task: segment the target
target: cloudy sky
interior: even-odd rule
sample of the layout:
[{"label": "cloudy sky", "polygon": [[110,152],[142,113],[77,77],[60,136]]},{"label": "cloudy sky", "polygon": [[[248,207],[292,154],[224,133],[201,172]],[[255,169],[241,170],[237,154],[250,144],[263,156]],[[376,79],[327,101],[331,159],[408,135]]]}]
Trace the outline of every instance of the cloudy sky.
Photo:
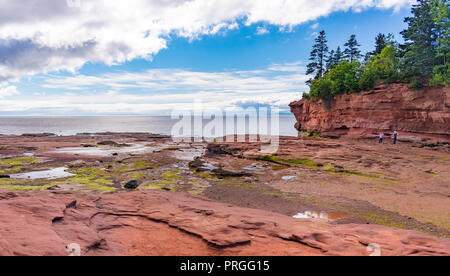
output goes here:
[{"label": "cloudy sky", "polygon": [[301,93],[308,90],[304,83],[309,78],[303,74],[315,35],[321,30],[327,31],[330,48],[342,46],[351,34],[356,34],[364,52],[372,50],[375,36],[380,32],[393,34],[400,40],[399,32],[404,28],[403,18],[408,15],[413,0],[145,0],[110,1],[99,0],[0,0],[0,115],[168,115],[172,110],[190,109],[194,100],[201,100],[206,109],[225,108],[232,109],[261,104],[279,105],[286,112],[288,103],[301,97]]}]

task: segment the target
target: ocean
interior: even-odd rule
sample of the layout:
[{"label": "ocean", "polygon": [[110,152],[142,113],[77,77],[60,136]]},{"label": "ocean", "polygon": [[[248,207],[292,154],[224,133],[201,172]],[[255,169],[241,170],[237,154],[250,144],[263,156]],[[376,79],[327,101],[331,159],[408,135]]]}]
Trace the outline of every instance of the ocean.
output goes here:
[{"label": "ocean", "polygon": [[[15,135],[45,133],[52,133],[65,136],[81,133],[118,132],[146,132],[156,134],[171,135],[173,126],[180,121],[167,116],[99,116],[43,117],[19,116],[15,117],[11,116],[0,116],[0,134],[9,135]],[[294,127],[295,119],[294,115],[279,115],[279,132],[281,136],[297,136],[297,132]],[[245,134],[249,134],[248,125],[245,130]],[[205,125],[209,120],[203,120]],[[241,131],[237,134],[244,134]]]}]

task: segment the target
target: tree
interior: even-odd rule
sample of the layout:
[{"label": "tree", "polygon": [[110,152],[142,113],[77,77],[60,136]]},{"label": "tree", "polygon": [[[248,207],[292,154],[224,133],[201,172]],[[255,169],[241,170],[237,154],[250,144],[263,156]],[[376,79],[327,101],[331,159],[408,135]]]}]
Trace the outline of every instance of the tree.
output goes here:
[{"label": "tree", "polygon": [[392,83],[399,79],[399,64],[400,62],[397,56],[397,49],[393,46],[389,46],[384,48],[380,54],[370,58],[370,61],[364,66],[363,73],[359,82],[359,86],[361,90],[367,90],[373,88],[377,82]]},{"label": "tree", "polygon": [[432,3],[432,12],[434,21],[436,25],[436,41],[437,39],[436,56],[435,65],[433,69],[433,73],[432,78],[430,82],[431,85],[450,85],[450,68],[449,64],[450,54],[450,15],[449,0],[434,0]]},{"label": "tree", "polygon": [[343,61],[343,54],[339,46],[336,51],[332,50],[329,55],[326,61],[326,73],[330,72],[333,69]]},{"label": "tree", "polygon": [[336,51],[332,50],[329,55],[327,59],[326,60],[326,68],[325,73],[331,72],[329,71],[334,68],[336,64],[335,59],[335,52]]},{"label": "tree", "polygon": [[360,64],[357,62],[353,63],[349,63],[345,61],[339,64],[326,75],[322,78],[312,81],[309,97],[314,99],[317,98],[330,99],[337,95],[349,92],[359,92],[359,82],[361,71]]},{"label": "tree", "polygon": [[357,48],[360,46],[362,46],[357,42],[356,38],[356,35],[351,35],[350,39],[347,42],[344,46],[347,48],[344,51],[344,55],[347,60],[350,63],[352,63],[358,60],[361,56],[361,51]]},{"label": "tree", "polygon": [[375,49],[373,53],[372,51],[372,55],[375,56],[381,54],[381,51],[388,45],[387,43],[387,39],[385,35],[381,33],[379,33],[377,37],[375,39]]},{"label": "tree", "polygon": [[344,59],[344,55],[342,51],[341,50],[340,46],[339,45],[336,51],[335,56],[334,58],[335,62],[336,65],[340,64],[343,60]]},{"label": "tree", "polygon": [[[314,79],[318,79],[324,76],[326,69],[326,60],[328,49],[326,35],[325,31],[321,31],[318,37],[315,39],[315,43],[309,59],[311,62],[307,66],[307,70],[306,75],[315,74]],[[310,79],[307,83],[311,84],[312,80]]]},{"label": "tree", "polygon": [[432,75],[435,64],[438,32],[437,26],[433,14],[433,7],[435,7],[436,0],[418,0],[417,4],[412,6],[412,17],[407,17],[404,21],[408,24],[408,28],[401,33],[406,43],[402,47],[404,50],[404,69],[406,77],[411,80],[414,87],[421,88]]}]

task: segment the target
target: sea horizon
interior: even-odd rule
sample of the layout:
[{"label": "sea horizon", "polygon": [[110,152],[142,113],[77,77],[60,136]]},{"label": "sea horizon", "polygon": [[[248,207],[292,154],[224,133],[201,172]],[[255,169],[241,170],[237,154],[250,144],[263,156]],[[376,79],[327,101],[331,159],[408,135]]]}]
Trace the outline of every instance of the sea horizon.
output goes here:
[{"label": "sea horizon", "polygon": [[[0,135],[12,135],[35,134],[50,133],[62,136],[69,136],[84,133],[93,133],[112,132],[116,133],[125,132],[139,132],[166,135],[172,135],[172,127],[182,119],[174,119],[170,116],[164,115],[157,116],[141,115],[106,115],[88,116],[84,115],[74,116],[69,115],[65,116],[29,116],[0,116]],[[294,127],[295,121],[294,115],[279,115],[279,136],[297,136],[298,132]],[[247,121],[245,132],[238,132],[235,134],[260,134],[249,132],[249,125]],[[212,119],[203,119],[203,125],[207,124]],[[224,121],[229,117],[223,115]],[[223,136],[218,134],[216,137]],[[194,118],[199,116],[192,116]],[[269,114],[268,118],[271,118]]]}]

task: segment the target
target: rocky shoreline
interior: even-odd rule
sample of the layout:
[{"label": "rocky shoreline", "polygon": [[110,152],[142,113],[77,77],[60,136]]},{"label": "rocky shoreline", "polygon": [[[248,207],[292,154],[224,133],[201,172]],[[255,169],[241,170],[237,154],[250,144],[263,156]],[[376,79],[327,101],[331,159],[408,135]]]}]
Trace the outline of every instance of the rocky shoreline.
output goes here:
[{"label": "rocky shoreline", "polygon": [[450,209],[449,178],[450,149],[445,145],[431,147],[417,143],[400,143],[397,147],[387,143],[379,145],[373,140],[280,137],[280,149],[274,155],[265,155],[260,152],[261,143],[174,143],[170,137],[145,133],[100,133],[61,137],[52,135],[0,136],[0,205],[3,211],[0,217],[0,255],[66,255],[65,246],[72,243],[80,244],[83,255],[367,255],[367,245],[374,243],[379,244],[384,255],[450,255]]}]

